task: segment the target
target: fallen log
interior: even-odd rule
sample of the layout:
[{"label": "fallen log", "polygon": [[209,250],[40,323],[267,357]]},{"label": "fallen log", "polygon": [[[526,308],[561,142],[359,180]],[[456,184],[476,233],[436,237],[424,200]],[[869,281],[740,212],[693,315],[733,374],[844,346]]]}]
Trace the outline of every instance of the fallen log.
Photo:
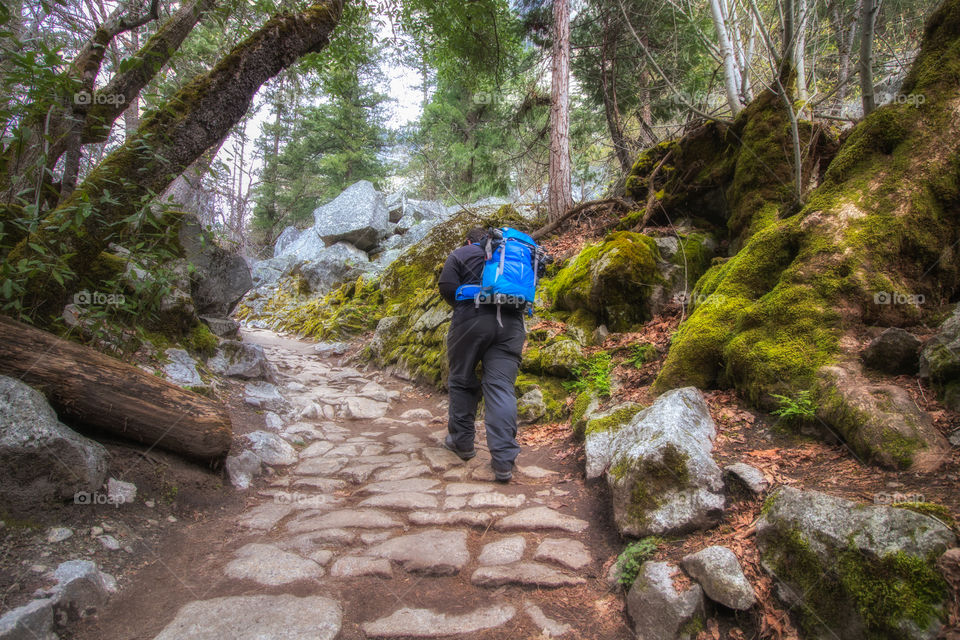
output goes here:
[{"label": "fallen log", "polygon": [[232,425],[224,408],[218,403],[95,350],[60,338],[54,335],[0,315],[0,374],[19,379],[43,392],[62,420],[78,427],[97,430],[141,443],[151,449],[155,447],[193,459],[207,461],[223,458],[231,447]]}]

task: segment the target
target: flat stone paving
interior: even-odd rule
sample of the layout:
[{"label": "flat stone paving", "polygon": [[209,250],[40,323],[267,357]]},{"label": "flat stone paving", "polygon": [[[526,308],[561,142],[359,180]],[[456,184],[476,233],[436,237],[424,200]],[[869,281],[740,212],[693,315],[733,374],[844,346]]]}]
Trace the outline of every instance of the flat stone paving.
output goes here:
[{"label": "flat stone paving", "polygon": [[[511,637],[581,637],[577,627],[591,624],[588,618],[552,614],[552,589],[580,589],[589,581],[596,589],[573,594],[574,601],[594,600],[606,595],[598,560],[578,538],[591,524],[564,511],[557,498],[568,493],[555,487],[557,472],[538,466],[518,466],[511,485],[493,484],[488,455],[481,439],[477,457],[465,463],[437,445],[445,433],[444,404],[398,412],[393,406],[404,384],[375,372],[365,373],[321,359],[309,349],[285,349],[283,340],[264,340],[266,355],[278,366],[288,413],[270,417],[284,422],[278,433],[298,448],[297,464],[278,470],[237,523],[238,539],[223,555],[222,580],[236,582],[238,591],[251,583],[271,588],[268,595],[199,599],[170,614],[172,620],[156,639],[230,638],[332,639],[344,629],[348,638],[495,637],[485,633],[509,625]],[[355,580],[370,603],[365,616],[351,615],[349,597],[337,602],[337,594],[349,593]],[[435,580],[456,580],[448,607],[436,601]],[[424,607],[420,592],[433,594],[432,607]],[[305,588],[317,596],[302,597]],[[278,593],[288,588],[299,595]]]}]

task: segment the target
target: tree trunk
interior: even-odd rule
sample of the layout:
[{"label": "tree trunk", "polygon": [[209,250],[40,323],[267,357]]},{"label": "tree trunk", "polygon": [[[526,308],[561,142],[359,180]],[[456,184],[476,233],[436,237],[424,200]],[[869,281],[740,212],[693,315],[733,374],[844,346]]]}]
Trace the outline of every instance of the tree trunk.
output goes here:
[{"label": "tree trunk", "polygon": [[[342,0],[326,0],[296,14],[278,14],[239,44],[210,71],[197,77],[175,94],[167,103],[145,117],[136,135],[105,159],[76,190],[70,199],[47,216],[38,230],[15,247],[6,258],[13,265],[26,258],[33,267],[24,282],[23,313],[45,323],[60,312],[68,292],[112,239],[114,229],[166,187],[208,149],[221,141],[248,110],[253,97],[262,84],[302,56],[325,48],[342,12]],[[83,229],[65,233],[62,229],[74,229],[76,219],[82,220]],[[50,274],[55,271],[62,274],[62,283],[55,281]],[[97,215],[87,214],[92,206]]]},{"label": "tree trunk", "polygon": [[798,98],[802,101],[806,102],[809,98],[807,82],[806,61],[806,34],[809,15],[809,11],[808,0],[797,0],[796,41],[793,51],[793,61],[796,73],[797,92]]},{"label": "tree trunk", "polygon": [[60,338],[16,321],[0,316],[0,373],[19,379],[43,392],[62,419],[72,424],[104,432],[198,460],[215,460],[226,456],[231,444],[232,428],[228,414],[220,404],[90,348]]},{"label": "tree trunk", "polygon": [[569,76],[570,54],[569,0],[554,0],[553,14],[554,22],[554,38],[552,52],[552,77],[550,123],[550,147],[548,187],[548,219],[555,220],[573,206],[571,191],[571,164],[569,140]]},{"label": "tree trunk", "polygon": [[616,94],[616,52],[618,44],[617,32],[608,20],[609,15],[605,13],[600,54],[600,64],[601,86],[605,114],[612,145],[619,163],[624,174],[629,172],[632,162],[631,154],[625,140],[618,110]]},{"label": "tree trunk", "polygon": [[[25,189],[31,190],[38,184],[35,169],[45,154],[45,166],[51,171],[64,153],[80,144],[106,141],[113,123],[176,51],[205,12],[214,4],[214,0],[196,0],[176,11],[132,58],[134,65],[116,76],[105,86],[97,91],[93,89],[101,65],[96,56],[102,57],[109,42],[118,34],[141,25],[145,17],[134,21],[115,19],[100,28],[74,60],[72,68],[94,74],[92,79],[80,88],[90,94],[90,101],[79,105],[72,94],[63,98],[64,103],[58,105],[52,100],[50,117],[25,123],[13,138],[24,141],[23,145],[9,144],[0,160],[0,184],[4,202],[13,203],[16,195]],[[49,147],[44,152],[43,137],[50,140]]]},{"label": "tree trunk", "polygon": [[724,76],[724,86],[729,106],[733,115],[737,115],[741,111],[742,107],[739,95],[741,79],[737,72],[737,67],[735,55],[725,19],[725,12],[721,4],[722,0],[709,0],[712,15],[722,59]]},{"label": "tree trunk", "polygon": [[862,26],[859,69],[860,84],[864,116],[868,115],[874,111],[876,107],[873,77],[873,46],[876,18],[879,7],[879,0],[862,0],[861,15],[860,21]]}]

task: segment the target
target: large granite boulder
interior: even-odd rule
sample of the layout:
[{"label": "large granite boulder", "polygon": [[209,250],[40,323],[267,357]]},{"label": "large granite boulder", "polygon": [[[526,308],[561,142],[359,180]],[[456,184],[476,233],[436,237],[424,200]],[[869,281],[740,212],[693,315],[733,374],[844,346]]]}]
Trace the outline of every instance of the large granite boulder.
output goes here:
[{"label": "large granite boulder", "polygon": [[239,255],[221,248],[210,234],[203,230],[195,216],[184,214],[179,231],[179,241],[187,260],[195,267],[191,276],[191,292],[197,313],[201,315],[228,316],[243,296],[253,285],[250,269],[245,259]]},{"label": "large granite boulder", "polygon": [[778,598],[797,612],[804,626],[811,630],[811,637],[838,637],[850,640],[873,638],[932,639],[937,636],[948,596],[948,587],[935,568],[937,557],[956,543],[956,537],[950,529],[934,518],[903,508],[860,504],[819,492],[783,487],[768,498],[756,527],[756,540],[763,568],[776,578]]},{"label": "large granite boulder", "polygon": [[376,246],[390,231],[389,215],[383,195],[379,193],[369,181],[362,180],[347,188],[331,202],[317,208],[313,213],[315,222],[314,228],[322,240],[328,245],[340,241],[345,241],[362,250],[368,251]]},{"label": "large granite boulder", "polygon": [[612,444],[619,430],[644,408],[641,404],[631,402],[624,402],[611,407],[606,410],[593,413],[588,419],[584,430],[585,438],[586,478],[591,479],[602,476],[607,470],[613,453]]},{"label": "large granite boulder", "polygon": [[960,305],[958,305],[951,316],[943,322],[936,335],[926,342],[921,352],[919,367],[919,375],[923,378],[930,378],[934,383],[945,384],[960,379]]},{"label": "large granite boulder", "polygon": [[930,416],[918,408],[912,397],[900,386],[873,383],[860,373],[858,363],[852,362],[820,368],[815,395],[817,417],[826,424],[833,425],[855,453],[863,460],[890,468],[929,472],[938,468],[949,459],[949,444],[934,426]]},{"label": "large granite boulder", "polygon": [[5,502],[38,501],[68,499],[79,493],[96,492],[103,484],[107,469],[107,452],[103,446],[76,433],[58,421],[56,414],[42,394],[17,379],[0,376],[0,494]]},{"label": "large granite boulder", "polygon": [[298,270],[312,292],[317,293],[326,293],[346,281],[355,279],[361,275],[371,272],[373,268],[365,252],[346,242],[337,242],[319,253],[313,260],[300,265]]},{"label": "large granite boulder", "polygon": [[282,255],[301,235],[302,231],[293,226],[289,226],[283,229],[283,230],[274,242],[274,257]]},{"label": "large granite boulder", "polygon": [[716,428],[702,394],[694,386],[666,392],[650,407],[636,414],[626,425],[619,429],[609,444],[606,478],[611,491],[615,522],[622,535],[638,536],[678,534],[715,525],[723,513],[724,501],[722,474],[711,455]]}]

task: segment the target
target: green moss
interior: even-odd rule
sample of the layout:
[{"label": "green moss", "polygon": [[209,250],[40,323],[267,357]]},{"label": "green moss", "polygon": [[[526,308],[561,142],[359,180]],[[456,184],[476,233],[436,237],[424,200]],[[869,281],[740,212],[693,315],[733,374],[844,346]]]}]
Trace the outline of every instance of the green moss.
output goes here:
[{"label": "green moss", "polygon": [[669,442],[663,448],[659,459],[646,458],[634,464],[627,457],[621,457],[613,461],[609,473],[619,483],[628,483],[630,499],[627,515],[639,530],[644,528],[649,520],[649,513],[658,508],[663,502],[663,496],[673,489],[685,487],[689,482],[689,472],[687,468],[688,456]]},{"label": "green moss", "polygon": [[900,551],[877,558],[868,557],[852,546],[840,552],[835,563],[826,566],[813,550],[801,531],[794,530],[779,530],[770,538],[763,558],[774,570],[778,578],[789,584],[792,591],[802,598],[798,610],[801,624],[808,633],[814,634],[826,627],[835,633],[842,633],[846,628],[863,626],[866,639],[905,639],[909,636],[902,630],[901,621],[908,620],[925,630],[934,620],[943,615],[942,604],[947,594],[946,584],[933,567],[934,558],[920,559]]},{"label": "green moss", "polygon": [[582,438],[584,435],[586,424],[586,418],[591,409],[595,410],[600,403],[596,394],[588,389],[579,393],[576,397],[573,404],[571,412],[571,426],[575,437]]},{"label": "green moss", "polygon": [[637,323],[649,319],[649,310],[646,305],[653,285],[662,282],[657,266],[658,250],[652,238],[639,234],[621,231],[610,234],[603,242],[587,246],[552,279],[544,282],[544,290],[557,308],[574,312],[582,309],[592,314],[613,331],[625,331]]},{"label": "green moss", "polygon": [[209,329],[206,324],[199,323],[191,329],[186,342],[189,349],[196,353],[206,356],[210,356],[214,354],[219,344],[219,339]]},{"label": "green moss", "polygon": [[639,404],[631,403],[627,406],[621,407],[604,417],[596,418],[588,421],[584,431],[586,435],[590,434],[618,429],[629,421],[645,407]]},{"label": "green moss", "polygon": [[891,505],[892,507],[907,509],[919,513],[933,517],[950,527],[954,527],[956,523],[954,518],[949,509],[944,505],[928,502],[898,502]]},{"label": "green moss", "polygon": [[681,636],[686,636],[690,638],[696,638],[700,633],[706,629],[705,622],[703,616],[699,614],[695,614],[687,623],[683,625],[679,631]]},{"label": "green moss", "polygon": [[568,395],[560,379],[550,376],[534,376],[519,374],[515,384],[516,395],[519,397],[536,387],[541,391],[546,408],[546,412],[542,420],[548,422],[554,422],[563,420],[566,414],[566,400]]}]

